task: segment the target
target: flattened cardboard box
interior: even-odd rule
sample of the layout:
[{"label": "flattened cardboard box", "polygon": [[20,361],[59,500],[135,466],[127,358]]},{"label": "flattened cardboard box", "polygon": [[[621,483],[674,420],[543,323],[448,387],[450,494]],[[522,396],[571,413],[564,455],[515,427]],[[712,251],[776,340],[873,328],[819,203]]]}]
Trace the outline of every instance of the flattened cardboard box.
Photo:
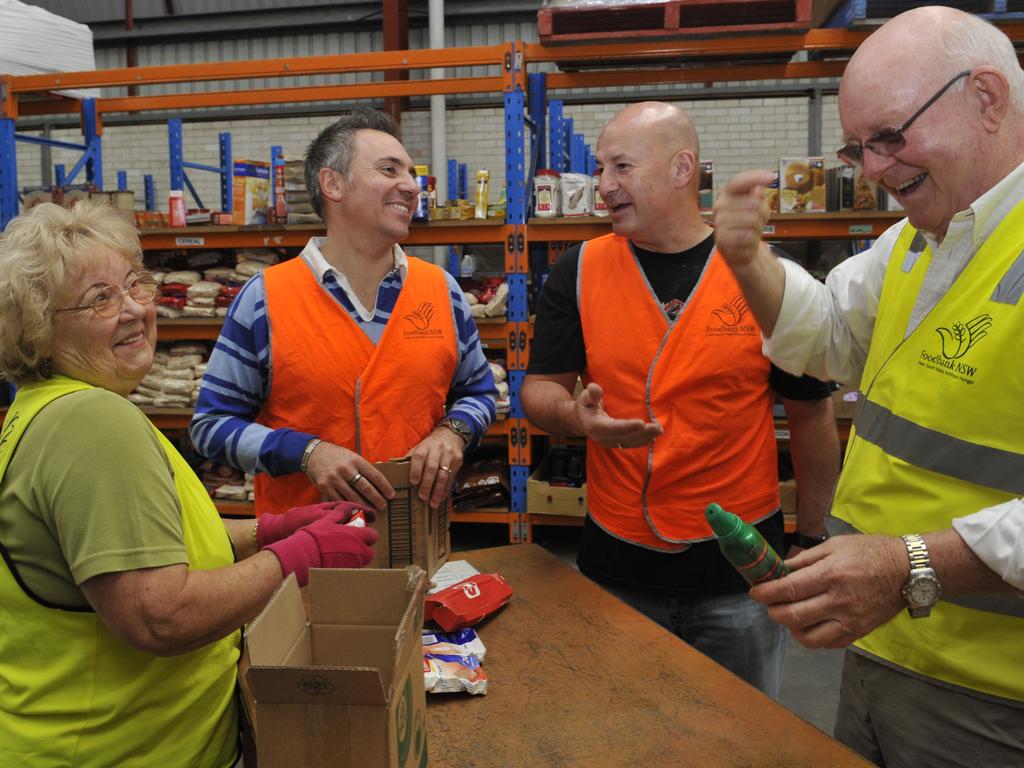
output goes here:
[{"label": "flattened cardboard box", "polygon": [[[308,618],[295,576],[289,576],[247,630],[246,706],[253,726],[258,768],[421,768],[427,765],[425,702],[421,633],[427,578],[422,569],[414,566],[404,569],[313,569],[310,574]],[[248,753],[245,768],[252,768]]]},{"label": "flattened cardboard box", "polygon": [[448,559],[450,548],[450,495],[446,497],[439,509],[433,510],[417,496],[418,489],[410,485],[409,472],[411,464],[407,458],[376,463],[375,467],[383,473],[395,490],[395,497],[389,502],[386,514],[378,514],[378,520],[371,526],[380,534],[370,568],[403,568],[409,565],[418,565],[431,577]]}]

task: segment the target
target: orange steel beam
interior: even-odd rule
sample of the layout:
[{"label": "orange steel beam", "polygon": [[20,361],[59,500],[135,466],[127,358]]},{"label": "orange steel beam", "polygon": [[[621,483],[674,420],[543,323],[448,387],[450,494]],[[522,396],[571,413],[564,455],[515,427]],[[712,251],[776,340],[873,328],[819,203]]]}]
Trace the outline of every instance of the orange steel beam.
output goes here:
[{"label": "orange steel beam", "polygon": [[[869,29],[861,30],[827,29],[809,29],[806,33],[781,33],[770,35],[743,35],[739,34],[707,39],[686,39],[667,41],[649,41],[625,43],[598,43],[575,45],[559,45],[527,44],[525,49],[528,62],[556,62],[563,63],[626,60],[654,60],[689,57],[734,55],[740,57],[758,54],[783,53],[801,51],[853,51],[874,31]],[[1024,22],[1015,21],[996,24],[1012,41],[1024,41]]]},{"label": "orange steel beam", "polygon": [[[98,113],[154,110],[169,110],[190,108],[366,99],[394,96],[407,96],[501,91],[502,77],[496,77],[450,78],[443,80],[416,80],[366,83],[243,91],[225,91],[100,99],[96,101]],[[19,114],[24,116],[80,112],[80,102],[27,102],[17,105]]]},{"label": "orange steel beam", "polygon": [[731,55],[742,57],[756,54],[791,53],[801,50],[853,50],[868,36],[867,31],[829,30],[814,29],[804,34],[738,35],[707,39],[687,39],[670,41],[548,46],[530,43],[525,46],[527,61],[532,62],[596,62],[622,60],[638,60]]},{"label": "orange steel beam", "polygon": [[568,89],[665,83],[741,81],[765,79],[818,78],[837,78],[843,74],[847,60],[820,62],[806,62],[671,69],[654,69],[640,70],[632,69],[547,73],[547,85],[548,89]]},{"label": "orange steel beam", "polygon": [[15,94],[53,90],[108,87],[183,82],[193,82],[380,71],[391,69],[421,69],[487,65],[501,66],[505,46],[497,45],[444,49],[429,49],[410,51],[390,51],[291,58],[216,62],[197,64],[125,68],[91,71],[16,76],[11,78],[11,92]]}]

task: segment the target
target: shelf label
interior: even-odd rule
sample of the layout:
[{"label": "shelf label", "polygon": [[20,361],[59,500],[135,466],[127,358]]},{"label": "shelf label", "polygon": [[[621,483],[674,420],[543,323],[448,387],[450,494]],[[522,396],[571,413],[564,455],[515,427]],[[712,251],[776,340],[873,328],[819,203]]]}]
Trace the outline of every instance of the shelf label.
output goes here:
[{"label": "shelf label", "polygon": [[873,229],[871,224],[851,224],[848,231],[850,235],[868,235],[872,234]]},{"label": "shelf label", "polygon": [[200,247],[205,245],[205,238],[193,236],[194,237],[175,237],[175,245],[179,247]]},{"label": "shelf label", "polygon": [[776,429],[775,434],[776,440],[781,441],[789,441],[790,437],[790,431],[787,429]]},{"label": "shelf label", "polygon": [[776,233],[776,229],[774,225],[766,225],[763,229],[763,234],[771,235]]}]

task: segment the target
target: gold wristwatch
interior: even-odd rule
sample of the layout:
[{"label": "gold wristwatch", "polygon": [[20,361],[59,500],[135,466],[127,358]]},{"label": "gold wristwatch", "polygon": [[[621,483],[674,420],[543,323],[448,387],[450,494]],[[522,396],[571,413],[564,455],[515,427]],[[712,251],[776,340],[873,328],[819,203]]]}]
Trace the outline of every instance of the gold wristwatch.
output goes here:
[{"label": "gold wristwatch", "polygon": [[900,591],[908,606],[908,611],[911,618],[923,618],[929,616],[932,608],[939,599],[942,592],[941,585],[931,565],[927,547],[922,537],[916,533],[901,536],[907,547],[910,563],[910,575]]}]

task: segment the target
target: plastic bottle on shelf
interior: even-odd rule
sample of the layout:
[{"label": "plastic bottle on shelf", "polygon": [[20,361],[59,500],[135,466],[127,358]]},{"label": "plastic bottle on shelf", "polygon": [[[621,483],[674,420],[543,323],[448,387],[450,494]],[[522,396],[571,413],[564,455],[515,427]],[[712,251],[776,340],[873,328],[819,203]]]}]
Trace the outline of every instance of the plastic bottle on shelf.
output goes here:
[{"label": "plastic bottle on shelf", "polygon": [[472,277],[476,270],[476,259],[474,255],[467,250],[464,254],[460,262],[460,277]]},{"label": "plastic bottle on shelf", "polygon": [[714,502],[706,507],[706,517],[724,556],[750,585],[786,576],[790,571],[784,564],[782,559],[754,526],[747,523],[737,516],[724,510]]},{"label": "plastic bottle on shelf", "polygon": [[556,171],[549,169],[539,169],[535,172],[533,188],[535,216],[541,218],[554,217],[559,215],[560,174]]},{"label": "plastic bottle on shelf", "polygon": [[186,226],[186,211],[183,190],[173,189],[169,193],[169,224],[173,227],[182,227]]},{"label": "plastic bottle on shelf", "polygon": [[489,181],[489,171],[486,169],[477,170],[476,183],[474,218],[479,219],[487,219],[488,215]]}]

